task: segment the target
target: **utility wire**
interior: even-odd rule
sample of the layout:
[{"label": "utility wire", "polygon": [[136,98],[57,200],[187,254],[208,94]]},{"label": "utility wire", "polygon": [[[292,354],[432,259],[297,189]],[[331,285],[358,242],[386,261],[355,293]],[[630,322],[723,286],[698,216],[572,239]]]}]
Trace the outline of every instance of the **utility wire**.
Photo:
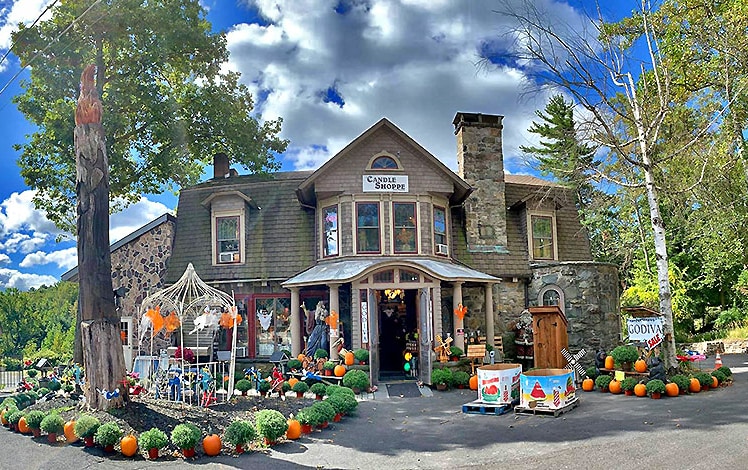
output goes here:
[{"label": "utility wire", "polygon": [[[31,25],[28,29],[24,30],[20,37],[18,39],[22,39],[24,34],[30,29],[34,27],[46,12],[50,10],[59,0],[53,0],[36,19]],[[5,53],[0,60],[0,67],[5,60],[12,51],[15,45],[16,41],[14,41]]]}]

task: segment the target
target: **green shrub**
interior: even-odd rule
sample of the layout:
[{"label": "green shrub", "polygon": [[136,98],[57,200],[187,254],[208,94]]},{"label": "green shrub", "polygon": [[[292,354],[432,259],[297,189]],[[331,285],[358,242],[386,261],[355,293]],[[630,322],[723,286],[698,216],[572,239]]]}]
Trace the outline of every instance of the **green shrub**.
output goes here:
[{"label": "green shrub", "polygon": [[49,382],[48,387],[51,391],[57,391],[61,389],[61,383],[58,381],[53,380]]},{"label": "green shrub", "polygon": [[175,426],[170,435],[172,443],[179,449],[192,449],[199,443],[202,436],[202,432],[200,428],[191,423],[180,423]]},{"label": "green shrub", "polygon": [[326,370],[334,370],[334,369],[336,365],[334,362],[330,361],[325,361],[323,364],[323,369]]},{"label": "green shrub", "polygon": [[13,409],[10,413],[6,414],[5,418],[6,418],[10,425],[17,425],[20,420],[24,415],[23,411],[17,409]]},{"label": "green shrub", "polygon": [[314,408],[310,407],[304,408],[297,413],[296,418],[301,424],[316,426],[322,423],[321,414],[319,410]]},{"label": "green shrub", "polygon": [[597,376],[597,369],[595,366],[591,366],[586,369],[586,376],[594,380]]},{"label": "green shrub", "polygon": [[37,410],[31,410],[26,415],[26,421],[29,427],[33,429],[40,429],[40,425],[42,421],[46,415],[43,411]]},{"label": "green shrub", "polygon": [[315,383],[310,387],[309,391],[317,395],[321,396],[325,396],[327,393],[328,386],[322,383]]},{"label": "green shrub", "polygon": [[712,376],[717,378],[717,379],[720,384],[724,382],[726,379],[726,377],[724,373],[718,369],[711,373]]},{"label": "green shrub", "polygon": [[282,392],[285,393],[291,390],[291,386],[289,382],[288,381],[284,381],[283,383],[282,381],[281,388]]},{"label": "green shrub", "polygon": [[28,377],[32,378],[36,377],[39,373],[40,372],[36,369],[32,368],[26,371]]},{"label": "green shrub", "polygon": [[451,346],[450,349],[450,357],[461,357],[464,353],[464,351],[460,348],[456,346]]},{"label": "green shrub", "polygon": [[658,379],[654,379],[647,382],[646,387],[647,394],[651,395],[654,393],[665,393],[665,385],[663,381]]},{"label": "green shrub", "polygon": [[469,385],[470,376],[467,372],[463,371],[455,371],[453,374],[453,384],[458,387],[461,386],[465,387]]},{"label": "green shrub", "polygon": [[441,369],[435,369],[432,371],[431,378],[432,384],[436,385],[443,384],[448,387],[452,385],[453,381],[453,374],[451,370],[447,368],[443,368]]},{"label": "green shrub", "polygon": [[259,391],[262,392],[267,392],[271,389],[271,385],[268,381],[264,380],[259,383]]},{"label": "green shrub", "polygon": [[8,358],[4,358],[4,360],[6,364],[6,370],[9,371],[19,371],[23,369],[23,362],[21,359],[10,357],[6,357]]},{"label": "green shrub", "polygon": [[324,421],[332,421],[335,416],[336,412],[334,407],[329,403],[325,400],[326,401],[318,401],[311,406],[319,411],[323,420]]},{"label": "green shrub", "polygon": [[346,408],[345,414],[349,415],[353,415],[356,411],[358,406],[358,402],[354,395],[342,394],[339,393],[334,396],[340,396],[344,399],[345,405],[345,410]]},{"label": "green shrub", "polygon": [[622,382],[621,384],[622,390],[627,391],[633,391],[638,382],[635,378],[631,377],[626,377]]},{"label": "green shrub", "polygon": [[305,393],[309,390],[309,386],[304,382],[303,381],[299,381],[293,385],[292,390],[297,393]]},{"label": "green shrub", "polygon": [[39,399],[39,394],[36,392],[32,390],[31,390],[27,392],[26,393],[27,396],[33,404],[34,403]]},{"label": "green shrub", "polygon": [[326,395],[329,396],[333,396],[334,394],[341,393],[349,393],[350,395],[355,397],[355,395],[350,388],[335,384],[331,385],[326,386]]},{"label": "green shrub", "polygon": [[323,349],[320,348],[315,351],[314,356],[315,359],[327,358],[329,357],[329,353],[327,350]]},{"label": "green shrub", "polygon": [[64,387],[64,392],[69,393],[73,392],[74,388],[74,386],[70,384],[66,384]]},{"label": "green shrub", "polygon": [[225,432],[225,437],[228,442],[235,446],[238,446],[248,444],[255,440],[257,436],[257,431],[250,421],[243,420],[236,420],[228,426]]},{"label": "green shrub", "polygon": [[678,386],[680,392],[688,393],[690,384],[690,378],[682,374],[678,374],[671,377],[670,381],[674,383]]},{"label": "green shrub", "polygon": [[74,429],[75,434],[80,438],[90,437],[94,436],[98,428],[101,424],[99,419],[92,415],[82,414],[76,421]]},{"label": "green shrub", "polygon": [[3,409],[8,407],[12,407],[17,409],[18,407],[16,400],[12,397],[8,397],[4,399],[0,405]]},{"label": "green shrub", "polygon": [[297,370],[302,368],[302,363],[300,360],[296,359],[290,359],[287,364],[287,368],[291,370],[296,369],[298,369]]},{"label": "green shrub", "polygon": [[632,363],[636,361],[640,356],[638,351],[635,347],[631,346],[618,346],[612,350],[610,354],[614,359],[615,363],[619,365],[623,364],[625,362]]},{"label": "green shrub", "polygon": [[50,433],[59,434],[63,432],[64,428],[65,421],[62,416],[55,412],[51,412],[45,416],[42,420],[40,424],[40,429],[45,432]]},{"label": "green shrub", "polygon": [[98,427],[95,433],[94,438],[95,442],[102,446],[112,446],[118,443],[122,436],[123,432],[119,425],[115,422],[107,422]]},{"label": "green shrub", "polygon": [[241,379],[236,382],[235,387],[238,390],[243,393],[245,393],[250,390],[252,389],[252,382],[249,380],[245,379]]},{"label": "green shrub", "polygon": [[156,449],[160,449],[164,447],[168,444],[168,439],[166,434],[159,429],[154,427],[140,434],[138,438],[138,444],[140,448],[145,450]]},{"label": "green shrub", "polygon": [[369,351],[366,349],[358,349],[354,351],[354,356],[355,360],[359,361],[359,363],[368,361],[369,359]]},{"label": "green shrub", "polygon": [[279,438],[284,435],[288,427],[287,421],[283,414],[276,410],[268,409],[258,411],[255,415],[257,433],[261,436],[265,438],[269,441],[275,441]]},{"label": "green shrub", "polygon": [[345,387],[353,389],[355,388],[364,391],[368,389],[370,384],[368,375],[366,372],[359,370],[350,370],[343,376],[342,383]]},{"label": "green shrub", "polygon": [[40,397],[43,397],[47,395],[50,391],[49,389],[45,387],[42,387],[38,389],[37,392]]},{"label": "green shrub", "polygon": [[607,388],[612,380],[612,378],[608,375],[599,375],[595,380],[595,384],[598,388],[603,389]]},{"label": "green shrub", "polygon": [[728,378],[732,376],[732,372],[729,367],[725,366],[721,366],[721,367],[717,369],[717,370],[721,372]]},{"label": "green shrub", "polygon": [[706,386],[711,386],[712,382],[712,375],[706,372],[700,372],[695,374],[694,373],[694,378],[696,378],[699,382],[702,388]]},{"label": "green shrub", "polygon": [[332,406],[336,413],[346,413],[346,400],[344,394],[336,394],[338,395],[333,395],[324,400]]}]

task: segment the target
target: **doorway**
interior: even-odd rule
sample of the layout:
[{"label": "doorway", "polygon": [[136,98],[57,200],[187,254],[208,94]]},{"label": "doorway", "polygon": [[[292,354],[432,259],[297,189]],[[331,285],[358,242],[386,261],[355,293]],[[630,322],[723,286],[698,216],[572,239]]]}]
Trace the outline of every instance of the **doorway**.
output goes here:
[{"label": "doorway", "polygon": [[418,327],[417,290],[386,289],[377,292],[379,310],[378,314],[379,328],[379,380],[415,379],[411,373],[405,370],[405,352],[410,351],[413,355],[417,355],[418,342],[417,337]]}]

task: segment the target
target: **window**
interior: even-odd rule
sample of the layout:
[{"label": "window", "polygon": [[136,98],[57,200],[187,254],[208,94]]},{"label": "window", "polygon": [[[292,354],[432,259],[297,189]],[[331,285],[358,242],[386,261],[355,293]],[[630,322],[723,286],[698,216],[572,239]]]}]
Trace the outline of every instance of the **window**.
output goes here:
[{"label": "window", "polygon": [[323,256],[326,257],[338,255],[338,205],[322,208],[323,220]]},{"label": "window", "polygon": [[421,279],[418,273],[402,269],[400,269],[399,274],[400,282],[407,283],[413,282],[417,282]]},{"label": "window", "polygon": [[554,284],[552,285],[547,285],[540,290],[538,296],[538,304],[542,306],[558,306],[562,312],[565,310],[565,300],[563,290],[558,286]]},{"label": "window", "polygon": [[255,356],[269,356],[276,352],[284,349],[291,350],[292,339],[292,335],[290,327],[290,297],[270,297],[268,298],[259,298],[255,299]]},{"label": "window", "polygon": [[217,264],[237,263],[241,261],[240,216],[232,216],[228,217],[216,217],[215,221],[216,227],[216,240]]},{"label": "window", "polygon": [[380,156],[374,160],[371,164],[371,169],[398,169],[398,165],[396,161],[392,158],[388,156]]},{"label": "window", "polygon": [[437,254],[448,254],[448,250],[446,230],[446,212],[444,208],[434,206],[433,210],[434,240],[435,245],[434,252]]},{"label": "window", "polygon": [[357,237],[357,253],[380,253],[380,233],[379,210],[379,203],[356,203]]},{"label": "window", "polygon": [[542,302],[543,306],[558,306],[559,304],[560,296],[558,292],[554,289],[550,289],[544,293],[542,298]]},{"label": "window", "polygon": [[417,249],[416,230],[416,207],[415,203],[392,203],[394,218],[393,235],[394,253],[415,253],[419,250]]},{"label": "window", "polygon": [[552,260],[557,259],[557,248],[555,242],[555,215],[551,214],[531,214],[529,216],[529,222],[528,232],[530,235],[529,244],[530,242],[530,257],[535,260]]}]

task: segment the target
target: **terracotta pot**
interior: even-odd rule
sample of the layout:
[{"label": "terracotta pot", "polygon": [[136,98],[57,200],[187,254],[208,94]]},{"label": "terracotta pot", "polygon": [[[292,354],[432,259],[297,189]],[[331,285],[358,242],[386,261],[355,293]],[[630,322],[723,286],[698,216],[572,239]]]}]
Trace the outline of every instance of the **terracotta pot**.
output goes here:
[{"label": "terracotta pot", "polygon": [[436,385],[437,390],[441,391],[445,391],[447,389],[447,385],[442,383]]},{"label": "terracotta pot", "polygon": [[658,392],[654,392],[651,394],[651,398],[654,399],[659,399],[661,398],[661,394]]},{"label": "terracotta pot", "polygon": [[152,448],[148,450],[148,457],[153,460],[157,459],[159,454],[159,449],[157,448]]},{"label": "terracotta pot", "polygon": [[709,385],[703,385],[705,386],[701,386],[701,391],[707,391],[711,388],[710,387]]},{"label": "terracotta pot", "polygon": [[195,455],[195,449],[193,446],[192,448],[186,449],[182,449],[183,456],[186,458],[194,457]]},{"label": "terracotta pot", "polygon": [[274,445],[276,442],[265,437],[264,440],[265,445],[270,446]]},{"label": "terracotta pot", "polygon": [[325,369],[324,372],[325,376],[331,376],[333,375],[333,371],[328,369]]},{"label": "terracotta pot", "polygon": [[633,396],[634,394],[633,390],[625,390],[624,392],[625,396]]},{"label": "terracotta pot", "polygon": [[302,398],[304,397],[304,392],[296,392],[297,398],[301,399]]},{"label": "terracotta pot", "polygon": [[260,396],[264,398],[265,396],[266,398],[267,392],[263,391],[262,391],[258,392],[260,393]]},{"label": "terracotta pot", "polygon": [[324,421],[324,422],[318,425],[317,426],[318,429],[324,429],[328,427],[329,425],[328,421]]},{"label": "terracotta pot", "polygon": [[608,393],[609,391],[609,387],[605,386],[607,387],[600,388],[600,392],[604,393]]},{"label": "terracotta pot", "polygon": [[235,448],[236,453],[240,454],[244,452],[244,448],[243,445],[239,444],[237,444]]},{"label": "terracotta pot", "polygon": [[310,424],[302,424],[301,427],[301,432],[304,434],[311,434],[312,430],[312,425]]},{"label": "terracotta pot", "polygon": [[85,447],[93,447],[94,445],[94,437],[92,436],[87,436],[89,437],[84,437],[84,443]]},{"label": "terracotta pot", "polygon": [[457,357],[452,357],[450,358],[451,362],[458,362],[459,360],[459,358]]},{"label": "terracotta pot", "polygon": [[31,428],[31,430],[34,438],[35,437],[40,437],[41,433],[41,430],[38,428]]},{"label": "terracotta pot", "polygon": [[334,422],[340,422],[342,418],[342,413],[336,413],[336,414],[333,419]]},{"label": "terracotta pot", "polygon": [[323,400],[323,395],[315,395],[315,399],[317,400],[321,400],[319,401]]},{"label": "terracotta pot", "polygon": [[104,446],[104,452],[110,453],[114,452],[114,445],[108,445]]},{"label": "terracotta pot", "polygon": [[47,438],[49,443],[56,443],[57,441],[57,433],[48,433]]},{"label": "terracotta pot", "polygon": [[357,395],[361,393],[361,389],[356,387],[352,387],[352,392],[353,390],[354,394],[358,394]]}]

